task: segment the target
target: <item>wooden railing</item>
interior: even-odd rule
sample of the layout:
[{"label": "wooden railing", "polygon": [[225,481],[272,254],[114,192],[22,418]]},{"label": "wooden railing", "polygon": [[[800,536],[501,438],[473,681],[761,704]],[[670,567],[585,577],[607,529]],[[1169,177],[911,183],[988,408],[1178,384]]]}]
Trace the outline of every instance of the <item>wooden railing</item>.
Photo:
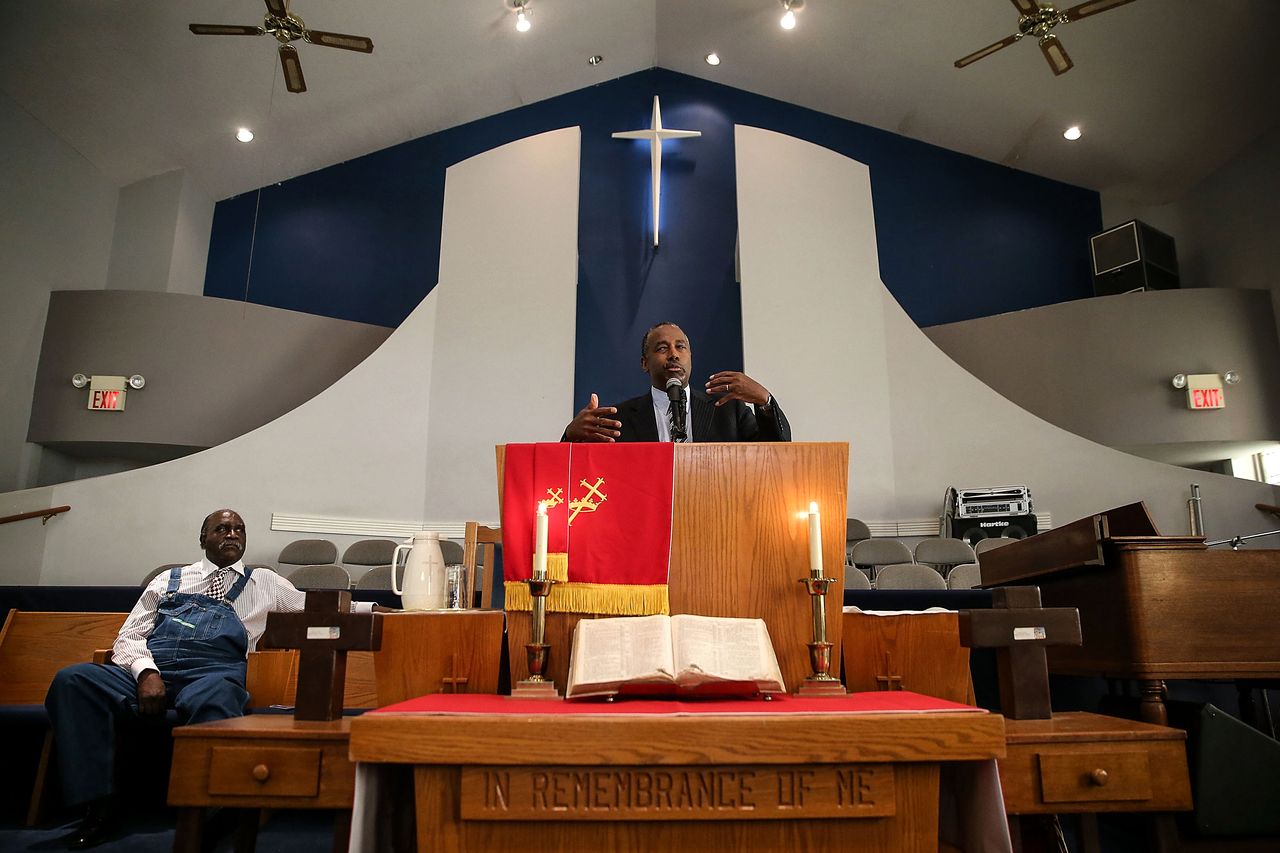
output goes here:
[{"label": "wooden railing", "polygon": [[68,512],[72,509],[69,505],[65,505],[41,510],[31,511],[10,516],[0,517],[0,524],[5,524],[39,517],[42,518],[42,524],[47,524],[48,520],[59,514]]}]

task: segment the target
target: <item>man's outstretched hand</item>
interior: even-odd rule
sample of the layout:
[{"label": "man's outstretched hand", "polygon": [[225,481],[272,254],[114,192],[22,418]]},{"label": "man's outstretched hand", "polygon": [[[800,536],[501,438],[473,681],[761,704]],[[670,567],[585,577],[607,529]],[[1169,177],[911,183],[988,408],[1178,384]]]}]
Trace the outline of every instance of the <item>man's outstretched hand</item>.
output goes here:
[{"label": "man's outstretched hand", "polygon": [[565,438],[570,441],[581,442],[613,442],[620,434],[621,422],[606,416],[616,414],[616,407],[607,406],[603,407],[599,406],[598,395],[592,393],[589,404],[578,413],[565,430]]},{"label": "man's outstretched hand", "polygon": [[731,400],[740,400],[759,406],[768,405],[769,393],[762,385],[743,373],[735,371],[723,371],[712,375],[706,384],[706,393],[718,397],[714,404],[719,407]]},{"label": "man's outstretched hand", "polygon": [[139,679],[137,693],[139,712],[144,715],[159,715],[164,713],[166,709],[166,692],[164,683],[160,674],[154,670],[146,670]]}]

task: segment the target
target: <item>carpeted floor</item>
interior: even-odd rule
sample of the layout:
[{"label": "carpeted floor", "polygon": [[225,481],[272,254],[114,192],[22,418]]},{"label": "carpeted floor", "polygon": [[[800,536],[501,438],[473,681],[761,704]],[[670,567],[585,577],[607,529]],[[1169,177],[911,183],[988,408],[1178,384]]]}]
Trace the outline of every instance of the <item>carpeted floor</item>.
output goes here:
[{"label": "carpeted floor", "polygon": [[[267,822],[259,831],[257,849],[263,853],[313,853],[317,850],[328,850],[332,847],[333,813],[328,811],[279,811],[271,814]],[[103,853],[168,853],[173,847],[176,813],[168,809],[150,811],[124,819],[110,841],[94,849]],[[75,819],[29,829],[8,823],[0,825],[0,853],[16,853],[20,851],[58,851],[66,849],[64,840],[76,825]],[[218,853],[230,853],[233,849],[234,815],[224,812],[210,821],[212,825],[206,835],[206,849]]]}]

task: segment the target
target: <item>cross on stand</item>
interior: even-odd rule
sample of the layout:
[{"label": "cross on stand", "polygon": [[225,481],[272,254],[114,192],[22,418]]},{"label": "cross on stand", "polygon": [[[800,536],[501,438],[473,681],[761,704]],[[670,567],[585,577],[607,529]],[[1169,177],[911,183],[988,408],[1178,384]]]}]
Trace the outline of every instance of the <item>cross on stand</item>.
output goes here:
[{"label": "cross on stand", "polygon": [[997,587],[992,590],[992,609],[959,611],[960,642],[968,648],[996,648],[1002,713],[1009,719],[1052,719],[1045,647],[1053,645],[1079,645],[1083,642],[1077,608],[1043,608],[1038,586],[1019,587]]},{"label": "cross on stand", "polygon": [[263,648],[300,649],[299,674],[294,716],[296,720],[323,721],[339,719],[342,715],[347,653],[354,650],[377,650],[381,647],[382,619],[379,614],[350,612],[351,596],[348,591],[320,590],[306,593],[304,610],[290,613],[268,612],[266,628],[258,646]]}]

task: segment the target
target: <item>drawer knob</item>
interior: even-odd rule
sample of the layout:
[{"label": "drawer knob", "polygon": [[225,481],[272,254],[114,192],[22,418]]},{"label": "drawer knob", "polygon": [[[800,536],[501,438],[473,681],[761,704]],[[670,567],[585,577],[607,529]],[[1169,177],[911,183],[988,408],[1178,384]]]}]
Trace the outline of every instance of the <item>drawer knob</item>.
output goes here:
[{"label": "drawer knob", "polygon": [[1104,768],[1096,768],[1089,773],[1088,777],[1091,783],[1096,786],[1101,787],[1106,785],[1109,779],[1109,774]]},{"label": "drawer knob", "polygon": [[266,782],[270,775],[270,768],[265,764],[257,764],[251,771],[253,778],[259,782]]}]

